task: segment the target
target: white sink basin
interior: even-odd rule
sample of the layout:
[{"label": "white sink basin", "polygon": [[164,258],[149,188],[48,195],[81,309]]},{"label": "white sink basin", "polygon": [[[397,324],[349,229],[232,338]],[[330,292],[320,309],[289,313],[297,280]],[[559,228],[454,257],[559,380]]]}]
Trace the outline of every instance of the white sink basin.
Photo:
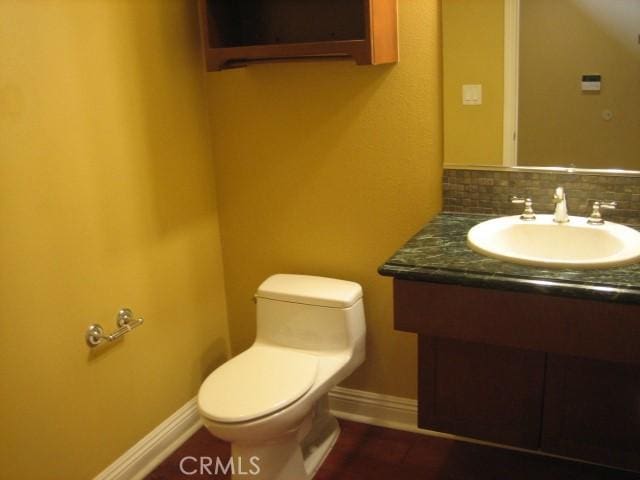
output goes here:
[{"label": "white sink basin", "polygon": [[553,223],[553,215],[536,215],[536,220],[529,222],[522,221],[519,216],[502,217],[486,221],[471,228],[467,236],[468,245],[472,250],[485,255],[510,262],[547,268],[606,268],[630,264],[640,260],[640,232],[626,226],[610,222],[600,225],[589,225],[584,217],[570,217],[570,222],[562,224]]}]

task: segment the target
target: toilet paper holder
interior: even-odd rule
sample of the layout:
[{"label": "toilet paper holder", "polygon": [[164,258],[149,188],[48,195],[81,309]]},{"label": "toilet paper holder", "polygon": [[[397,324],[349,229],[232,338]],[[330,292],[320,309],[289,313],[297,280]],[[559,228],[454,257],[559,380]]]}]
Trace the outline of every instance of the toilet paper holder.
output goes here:
[{"label": "toilet paper holder", "polygon": [[85,339],[88,346],[92,348],[97,346],[106,341],[108,342],[112,342],[141,325],[144,321],[143,317],[135,320],[131,309],[127,308],[123,308],[119,310],[116,319],[118,329],[109,335],[105,335],[103,327],[99,324],[93,324],[89,326],[85,334]]}]

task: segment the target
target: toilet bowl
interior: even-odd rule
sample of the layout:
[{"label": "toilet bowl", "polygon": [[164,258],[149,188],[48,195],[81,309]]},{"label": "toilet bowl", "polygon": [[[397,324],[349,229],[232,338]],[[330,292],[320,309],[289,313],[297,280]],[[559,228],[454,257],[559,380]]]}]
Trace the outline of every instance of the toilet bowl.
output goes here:
[{"label": "toilet bowl", "polygon": [[202,385],[198,395],[198,405],[204,424],[213,435],[231,443],[232,462],[228,465],[232,471],[232,478],[255,478],[265,480],[306,480],[312,478],[333,446],[339,434],[339,425],[328,409],[328,390],[352,373],[365,359],[365,323],[361,287],[357,283],[315,276],[279,274],[270,277],[261,284],[256,294],[257,314],[257,334],[253,345],[212,372]]}]

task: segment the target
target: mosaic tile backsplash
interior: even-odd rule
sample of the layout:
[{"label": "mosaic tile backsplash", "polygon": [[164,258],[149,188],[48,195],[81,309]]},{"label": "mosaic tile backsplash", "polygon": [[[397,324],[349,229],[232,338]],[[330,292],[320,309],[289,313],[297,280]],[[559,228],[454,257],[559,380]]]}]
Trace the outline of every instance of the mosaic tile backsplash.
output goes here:
[{"label": "mosaic tile backsplash", "polygon": [[634,176],[602,175],[558,172],[502,171],[456,169],[445,168],[443,176],[443,211],[448,212],[459,212],[504,215],[513,215],[522,213],[523,205],[512,205],[509,200],[512,195],[530,197],[533,201],[533,208],[536,213],[553,213],[555,205],[552,200],[556,186],[563,186],[567,197],[569,215],[589,216],[593,201],[616,201],[618,205],[615,210],[603,210],[603,219],[633,225],[640,225],[640,177]]}]

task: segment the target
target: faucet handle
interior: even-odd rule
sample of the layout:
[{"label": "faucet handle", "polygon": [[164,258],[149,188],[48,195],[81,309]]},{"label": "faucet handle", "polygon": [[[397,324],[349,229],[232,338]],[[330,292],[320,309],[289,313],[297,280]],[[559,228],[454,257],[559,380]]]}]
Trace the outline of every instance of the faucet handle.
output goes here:
[{"label": "faucet handle", "polygon": [[536,219],[535,214],[532,207],[533,203],[531,198],[525,197],[511,196],[509,201],[513,204],[524,204],[524,210],[520,218],[521,220],[526,221],[532,221]]},{"label": "faucet handle", "polygon": [[617,206],[617,202],[594,201],[593,203],[592,212],[587,221],[588,224],[593,225],[603,225],[604,223],[600,209],[615,209]]}]

